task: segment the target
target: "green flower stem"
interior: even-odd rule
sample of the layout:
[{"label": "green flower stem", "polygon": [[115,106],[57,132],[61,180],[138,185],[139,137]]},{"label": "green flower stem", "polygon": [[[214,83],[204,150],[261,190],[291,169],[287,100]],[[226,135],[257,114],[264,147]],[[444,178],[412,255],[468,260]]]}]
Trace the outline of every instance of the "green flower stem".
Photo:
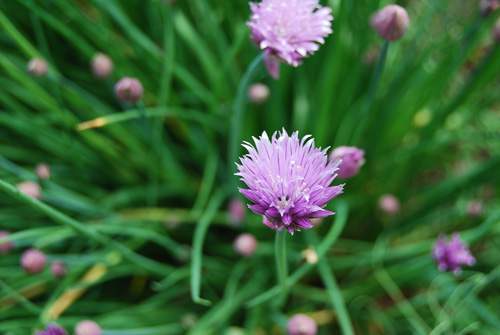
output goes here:
[{"label": "green flower stem", "polygon": [[287,289],[287,279],[288,273],[286,241],[287,241],[288,234],[286,230],[276,231],[275,240],[275,255],[278,284],[280,288],[281,292],[280,303],[285,298]]},{"label": "green flower stem", "polygon": [[[229,133],[229,144],[228,171],[232,174],[238,155],[238,145],[241,140],[241,134],[242,124],[246,109],[246,98],[247,89],[256,73],[259,68],[259,66],[263,60],[264,54],[259,54],[248,67],[240,82],[235,100],[233,106],[233,111]],[[236,191],[236,185],[234,185],[233,190]],[[230,178],[233,180],[236,178]]]},{"label": "green flower stem", "polygon": [[[380,52],[379,56],[373,76],[370,82],[366,99],[363,103],[359,114],[354,121],[358,126],[354,129],[351,140],[351,143],[355,144],[359,142],[365,131],[369,123],[370,118],[370,111],[375,98],[380,79],[384,69],[387,57],[390,41],[385,41]],[[344,136],[338,140],[340,140],[347,138]],[[345,129],[351,131],[353,127],[348,127],[351,129]],[[345,134],[341,130],[339,133]],[[351,126],[352,122],[347,125]]]}]

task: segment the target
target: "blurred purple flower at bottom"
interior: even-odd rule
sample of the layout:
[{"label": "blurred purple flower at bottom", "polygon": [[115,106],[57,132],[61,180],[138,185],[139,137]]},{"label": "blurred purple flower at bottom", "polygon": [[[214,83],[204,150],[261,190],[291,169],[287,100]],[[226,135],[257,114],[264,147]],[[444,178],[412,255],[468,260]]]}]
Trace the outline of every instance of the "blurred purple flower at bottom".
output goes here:
[{"label": "blurred purple flower at bottom", "polygon": [[440,236],[434,246],[433,253],[433,257],[437,263],[439,271],[449,271],[459,275],[462,266],[470,266],[474,265],[476,261],[470,252],[469,248],[462,241],[458,233],[454,233],[449,241],[444,236]]},{"label": "blurred purple flower at bottom", "polygon": [[345,179],[350,178],[358,174],[361,167],[365,162],[364,157],[364,151],[356,147],[344,146],[340,146],[332,151],[329,159],[338,160],[342,160],[339,166],[338,177]]},{"label": "blurred purple flower at bottom", "polygon": [[265,132],[258,138],[253,137],[254,145],[248,142],[242,143],[249,153],[240,158],[236,175],[241,177],[241,181],[247,185],[248,189],[240,189],[241,193],[254,204],[248,207],[255,213],[263,216],[263,223],[272,229],[279,230],[285,229],[292,234],[296,231],[314,227],[310,219],[326,217],[335,214],[324,208],[330,200],[342,193],[343,185],[330,186],[337,175],[339,161],[329,160],[325,151],[315,147],[314,139],[308,135],[300,139],[295,131],[291,136],[285,131],[273,133],[271,139]]},{"label": "blurred purple flower at bottom", "polygon": [[49,325],[45,330],[37,333],[36,335],[67,335],[67,332],[61,327],[57,325]]}]

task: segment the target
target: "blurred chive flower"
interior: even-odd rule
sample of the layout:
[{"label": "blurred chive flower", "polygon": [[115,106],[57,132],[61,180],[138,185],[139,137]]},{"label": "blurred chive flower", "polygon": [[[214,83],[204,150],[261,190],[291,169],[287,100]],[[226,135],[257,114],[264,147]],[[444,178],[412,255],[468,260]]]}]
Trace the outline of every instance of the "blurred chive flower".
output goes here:
[{"label": "blurred chive flower", "polygon": [[444,236],[440,236],[435,245],[433,251],[433,257],[437,263],[439,271],[449,271],[459,275],[462,266],[470,266],[474,265],[476,261],[470,252],[469,248],[462,241],[458,233],[454,233],[449,241]]},{"label": "blurred chive flower", "polygon": [[75,328],[75,335],[100,335],[102,334],[102,330],[100,326],[95,322],[90,320],[85,320],[78,323]]},{"label": "blurred chive flower", "polygon": [[248,188],[239,191],[254,204],[248,207],[255,213],[263,216],[263,223],[272,229],[279,230],[285,229],[292,234],[296,231],[312,228],[311,219],[325,217],[335,214],[324,208],[330,200],[342,193],[344,185],[330,186],[337,175],[339,161],[328,160],[327,149],[323,150],[315,147],[314,139],[309,135],[299,139],[298,132],[294,132],[290,137],[284,129],[280,132],[275,132],[270,139],[265,131],[259,138],[253,138],[255,146],[248,142],[242,143],[249,153],[240,158],[240,164],[237,163],[238,175]]},{"label": "blurred chive flower", "polygon": [[289,335],[315,335],[317,332],[317,325],[315,321],[310,317],[304,314],[297,314],[288,320],[287,329]]},{"label": "blurred chive flower", "polygon": [[[0,254],[4,254],[9,252],[14,246],[12,242],[10,241],[7,241],[0,243]],[[8,231],[0,231],[0,239],[3,238],[9,237],[9,235],[10,235]]]},{"label": "blurred chive flower", "polygon": [[372,26],[382,38],[388,41],[395,41],[401,38],[405,33],[408,28],[410,21],[409,17],[406,10],[402,7],[398,5],[387,5],[372,16],[371,23]]},{"label": "blurred chive flower", "polygon": [[141,100],[144,92],[143,87],[141,83],[138,79],[129,77],[124,77],[117,82],[115,86],[115,93],[117,97],[121,102],[133,104]]},{"label": "blurred chive flower", "polygon": [[484,17],[488,16],[495,11],[500,8],[500,0],[481,0],[479,6],[481,15]]},{"label": "blurred chive flower", "polygon": [[50,168],[47,164],[43,163],[41,163],[37,165],[35,171],[39,179],[45,180],[50,178],[51,174]]},{"label": "blurred chive flower", "polygon": [[244,220],[246,213],[246,211],[245,206],[242,201],[237,198],[234,198],[229,202],[228,209],[229,216],[231,223],[235,225],[239,224]]},{"label": "blurred chive flower", "polygon": [[384,194],[379,198],[379,202],[378,204],[380,209],[386,214],[390,215],[394,215],[398,213],[400,209],[400,202],[398,198],[391,194]]},{"label": "blurred chive flower", "polygon": [[17,188],[19,191],[27,196],[37,199],[41,198],[41,190],[39,184],[31,181],[27,181],[17,184]]},{"label": "blurred chive flower", "polygon": [[37,333],[36,335],[67,335],[67,332],[61,327],[57,325],[48,325],[45,330]]},{"label": "blurred chive flower", "polygon": [[39,77],[46,75],[48,71],[48,64],[44,59],[40,58],[32,58],[28,64],[27,69],[30,74],[34,76]]},{"label": "blurred chive flower", "polygon": [[329,159],[337,161],[341,161],[339,166],[338,177],[345,179],[350,178],[358,174],[361,167],[365,162],[364,157],[364,151],[356,147],[340,146],[332,151]]},{"label": "blurred chive flower", "polygon": [[22,254],[21,261],[21,265],[24,270],[28,273],[33,274],[37,273],[42,272],[45,267],[46,261],[46,257],[44,253],[39,250],[35,249],[28,249]]},{"label": "blurred chive flower", "polygon": [[109,56],[106,55],[102,53],[97,53],[93,58],[91,62],[91,70],[95,77],[103,79],[107,77],[112,73],[113,69],[113,63]]},{"label": "blurred chive flower", "polygon": [[265,62],[268,69],[273,78],[277,78],[279,74],[279,60],[295,67],[299,66],[305,57],[314,53],[319,49],[319,45],[324,43],[327,36],[332,33],[331,25],[333,18],[331,8],[321,6],[318,0],[263,0],[258,3],[250,2],[251,18],[247,24],[251,30],[251,38],[265,54]]},{"label": "blurred chive flower", "polygon": [[269,98],[270,92],[269,88],[267,85],[260,83],[255,83],[249,87],[248,93],[248,97],[251,102],[257,104],[261,104],[265,102]]},{"label": "blurred chive flower", "polygon": [[59,278],[61,278],[65,276],[67,272],[67,270],[65,264],[61,261],[54,261],[51,265],[51,271],[54,277]]},{"label": "blurred chive flower", "polygon": [[483,213],[483,204],[481,201],[477,200],[471,200],[467,205],[467,214],[471,217],[480,217]]},{"label": "blurred chive flower", "polygon": [[240,234],[235,240],[233,245],[236,252],[241,255],[247,257],[251,256],[255,251],[257,247],[257,241],[253,234],[245,233],[244,234]]},{"label": "blurred chive flower", "polygon": [[495,42],[498,43],[500,42],[500,18],[498,19],[497,19],[496,23],[493,29],[493,37]]}]

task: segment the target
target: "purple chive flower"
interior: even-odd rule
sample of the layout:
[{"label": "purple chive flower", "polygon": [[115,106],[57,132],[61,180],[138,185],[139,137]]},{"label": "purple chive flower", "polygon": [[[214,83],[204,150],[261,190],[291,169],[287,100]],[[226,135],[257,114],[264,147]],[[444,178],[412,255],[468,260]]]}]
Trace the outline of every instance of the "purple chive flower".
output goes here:
[{"label": "purple chive flower", "polygon": [[28,249],[22,254],[21,261],[21,265],[26,272],[32,274],[38,273],[44,270],[46,262],[46,257],[44,253],[39,250],[35,249]]},{"label": "purple chive flower", "polygon": [[244,234],[240,234],[235,240],[233,246],[236,252],[243,256],[247,257],[252,255],[255,251],[257,247],[257,241],[253,234],[245,233]]},{"label": "purple chive flower", "polygon": [[280,132],[275,132],[270,139],[265,131],[258,139],[254,137],[255,147],[247,141],[242,144],[248,150],[247,154],[240,158],[240,164],[237,163],[238,173],[236,173],[248,188],[240,189],[241,193],[253,203],[249,208],[255,213],[263,216],[263,223],[269,227],[276,230],[286,229],[291,234],[298,230],[312,228],[311,219],[325,217],[335,214],[324,208],[330,200],[343,192],[343,185],[329,186],[335,178],[339,163],[338,161],[328,160],[327,149],[323,150],[315,147],[314,139],[309,135],[299,139],[298,132],[294,132],[290,137],[284,129]]},{"label": "purple chive flower", "polygon": [[61,327],[57,325],[49,325],[45,330],[37,333],[37,335],[67,335],[67,332]]},{"label": "purple chive flower", "polygon": [[[10,241],[7,241],[0,243],[0,254],[4,254],[9,252],[14,246],[12,242]],[[8,231],[0,231],[0,239],[8,237],[10,235]]]},{"label": "purple chive flower", "polygon": [[462,266],[470,266],[474,265],[476,261],[468,248],[462,241],[458,233],[454,233],[449,241],[444,236],[440,236],[434,246],[433,253],[433,257],[437,263],[439,271],[450,271],[456,274],[460,274]]},{"label": "purple chive flower", "polygon": [[91,69],[95,77],[103,79],[109,76],[113,70],[113,63],[111,59],[108,55],[101,53],[96,53],[92,59],[91,64]]},{"label": "purple chive flower", "polygon": [[101,327],[95,322],[90,320],[85,320],[78,323],[75,328],[75,335],[101,335],[102,331]]},{"label": "purple chive flower", "polygon": [[289,335],[316,335],[317,331],[317,325],[315,321],[310,317],[304,314],[296,314],[288,320],[287,329]]},{"label": "purple chive flower", "polygon": [[337,160],[342,160],[339,166],[338,177],[345,179],[350,178],[358,174],[359,170],[364,163],[364,151],[358,148],[354,147],[345,146],[341,146],[333,150],[330,156],[330,159]]},{"label": "purple chive flower", "polygon": [[264,51],[267,65],[273,78],[278,78],[279,72],[277,59],[295,67],[299,66],[305,57],[314,53],[319,49],[319,45],[324,43],[327,36],[332,33],[331,23],[333,19],[331,9],[320,5],[318,0],[263,0],[258,3],[250,3],[251,17],[247,24],[251,30],[251,37],[260,49]]}]

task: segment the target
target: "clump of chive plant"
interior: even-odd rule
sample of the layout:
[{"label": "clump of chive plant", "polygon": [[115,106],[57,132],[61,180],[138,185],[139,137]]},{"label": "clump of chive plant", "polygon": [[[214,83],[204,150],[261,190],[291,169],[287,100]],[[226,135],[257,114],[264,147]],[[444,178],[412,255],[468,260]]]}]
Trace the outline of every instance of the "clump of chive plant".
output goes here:
[{"label": "clump of chive plant", "polygon": [[475,264],[476,260],[465,243],[461,239],[459,233],[454,233],[449,240],[442,236],[439,237],[434,246],[433,253],[433,257],[435,260],[440,271],[449,271],[458,274],[461,272],[463,266],[471,266]]},{"label": "clump of chive plant", "polygon": [[406,10],[402,7],[398,5],[388,5],[383,8],[374,14],[371,20],[371,24],[372,26],[382,38],[388,41],[395,41],[401,38],[405,33],[408,28],[410,20]]},{"label": "clump of chive plant", "polygon": [[319,49],[319,45],[324,43],[327,36],[332,33],[331,23],[333,19],[331,9],[320,5],[318,0],[264,0],[258,3],[250,3],[251,15],[248,25],[251,30],[252,39],[265,54],[265,62],[269,72],[273,78],[279,78],[279,63],[284,62],[295,67],[299,66],[304,58],[314,53]]},{"label": "clump of chive plant", "polygon": [[312,228],[311,219],[327,217],[335,213],[324,208],[330,200],[342,193],[343,185],[330,186],[337,175],[339,161],[327,159],[327,150],[322,150],[316,147],[313,138],[309,135],[300,139],[297,131],[289,135],[283,130],[273,134],[270,139],[265,131],[259,138],[254,138],[254,146],[248,142],[244,142],[243,146],[248,150],[247,154],[240,158],[237,174],[248,188],[239,190],[243,195],[253,203],[248,207],[255,213],[262,216],[264,225],[275,230],[285,230],[292,234],[299,230]]},{"label": "clump of chive plant", "polygon": [[361,167],[365,163],[364,156],[364,151],[356,147],[342,146],[333,150],[330,156],[330,159],[335,160],[340,160],[341,162],[339,166],[338,176],[341,178],[346,179],[350,178],[358,174]]}]

